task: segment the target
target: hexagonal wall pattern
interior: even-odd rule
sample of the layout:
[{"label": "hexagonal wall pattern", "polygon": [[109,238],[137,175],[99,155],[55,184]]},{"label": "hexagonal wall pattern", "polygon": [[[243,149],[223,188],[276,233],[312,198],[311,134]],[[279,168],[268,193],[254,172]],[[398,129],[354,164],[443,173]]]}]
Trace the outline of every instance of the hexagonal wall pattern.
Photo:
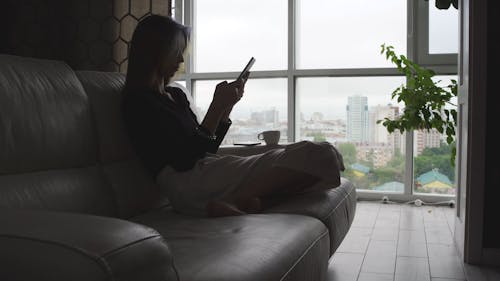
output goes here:
[{"label": "hexagonal wall pattern", "polygon": [[151,11],[150,2],[148,1],[135,0],[131,0],[131,4],[130,11],[132,15],[136,18],[140,18],[147,14]]},{"label": "hexagonal wall pattern", "polygon": [[138,19],[137,19],[131,15],[127,15],[121,20],[120,29],[120,38],[126,41],[126,42],[130,42],[134,29],[138,23]]},{"label": "hexagonal wall pattern", "polygon": [[0,47],[3,52],[16,55],[50,59],[65,60],[74,70],[126,71],[129,43],[136,25],[144,17],[151,14],[170,15],[171,0],[22,0],[6,0],[6,4],[2,4],[3,11],[0,15],[5,17],[7,35],[3,38],[8,41]]}]

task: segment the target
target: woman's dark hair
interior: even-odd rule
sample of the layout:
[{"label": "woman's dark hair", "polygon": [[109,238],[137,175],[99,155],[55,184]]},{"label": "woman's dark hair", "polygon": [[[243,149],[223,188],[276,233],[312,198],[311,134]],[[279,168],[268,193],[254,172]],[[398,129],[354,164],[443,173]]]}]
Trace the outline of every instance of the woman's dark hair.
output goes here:
[{"label": "woman's dark hair", "polygon": [[162,64],[167,59],[176,59],[183,53],[187,46],[190,34],[190,28],[179,23],[167,16],[155,15],[150,15],[139,22],[134,31],[130,46],[125,86],[125,90],[140,89],[150,85],[151,81],[158,83],[160,79],[164,79],[159,72]]}]

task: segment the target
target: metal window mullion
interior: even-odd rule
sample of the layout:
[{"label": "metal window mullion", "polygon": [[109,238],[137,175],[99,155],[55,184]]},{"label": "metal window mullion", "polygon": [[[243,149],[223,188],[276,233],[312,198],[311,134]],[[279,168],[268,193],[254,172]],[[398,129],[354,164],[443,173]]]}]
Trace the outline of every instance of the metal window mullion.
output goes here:
[{"label": "metal window mullion", "polygon": [[307,77],[354,77],[377,76],[404,76],[394,68],[353,68],[351,69],[301,69],[293,70],[294,76]]},{"label": "metal window mullion", "polygon": [[413,191],[414,163],[414,131],[407,131],[406,133],[405,144],[406,151],[405,152],[405,175],[404,194],[408,195],[412,195]]},{"label": "metal window mullion", "polygon": [[407,58],[413,61],[417,62],[417,51],[419,48],[418,44],[419,40],[419,19],[417,16],[417,10],[418,4],[413,0],[407,0],[407,54]]},{"label": "metal window mullion", "polygon": [[416,21],[416,35],[417,39],[415,45],[416,51],[414,55],[413,60],[418,63],[422,63],[423,61],[427,61],[426,57],[428,56],[429,52],[429,20],[428,9],[425,8],[430,4],[426,1],[419,1],[416,3],[414,3],[414,11],[413,15]]},{"label": "metal window mullion", "polygon": [[[419,31],[421,19],[417,16],[418,14],[419,4],[412,0],[408,0],[407,3],[407,58],[413,61],[418,62],[419,53],[422,47],[419,42],[421,41],[419,35],[421,34]],[[411,196],[413,195],[413,174],[414,140],[414,131],[407,131],[405,139],[405,166],[404,189],[404,195]]]},{"label": "metal window mullion", "polygon": [[297,137],[296,132],[297,127],[296,116],[296,100],[295,81],[295,77],[293,72],[295,69],[295,8],[295,0],[288,0],[288,20],[287,24],[288,28],[287,53],[287,95],[288,99],[287,103],[288,107],[288,114],[287,112],[288,120],[287,124],[288,132],[288,142],[292,142],[296,141]]},{"label": "metal window mullion", "polygon": [[288,120],[287,124],[288,138],[288,142],[295,142],[297,138],[297,130],[296,125],[297,127],[296,116],[296,108],[295,85],[295,77],[291,73],[287,78],[287,83],[288,105]]},{"label": "metal window mullion", "polygon": [[442,65],[418,64],[422,67],[429,68],[427,69],[432,69],[436,74],[437,75],[457,75],[457,66],[455,65],[450,65],[444,64]]},{"label": "metal window mullion", "polygon": [[[185,63],[185,76],[186,87],[189,93],[195,98],[195,94],[193,90],[193,82],[192,76],[194,63],[193,62],[193,56],[192,52],[194,52],[195,48],[195,41],[193,36],[191,35],[190,41],[191,47],[191,52],[187,55]],[[184,6],[182,6],[183,14],[183,24],[189,26],[194,30],[194,23],[193,19],[194,15],[193,16],[194,9],[193,4],[193,0],[183,0]]]},{"label": "metal window mullion", "polygon": [[[263,70],[252,71],[251,78],[283,78],[294,77],[295,79],[299,77],[366,77],[389,76],[404,76],[395,68],[367,68],[363,69],[309,69],[273,70],[261,71]],[[178,79],[183,79],[188,76],[193,79],[205,80],[228,79],[235,79],[240,72],[228,71],[230,72],[208,72],[188,73],[180,75]],[[439,74],[453,74],[453,70],[452,67],[446,66],[434,67],[432,68]]]},{"label": "metal window mullion", "polygon": [[[207,72],[205,73],[191,73],[190,76],[192,79],[201,80],[215,80],[236,79],[240,72]],[[251,71],[251,78],[255,79],[256,78],[283,78],[288,76],[288,72],[284,70],[278,71]]]},{"label": "metal window mullion", "polygon": [[417,22],[417,37],[416,52],[415,56],[414,61],[421,65],[425,64],[432,65],[436,64],[449,65],[457,67],[458,59],[458,54],[430,54],[429,49],[429,5],[432,4],[431,1],[418,1],[418,3],[413,4],[415,9],[414,15]]},{"label": "metal window mullion", "polygon": [[174,16],[176,20],[180,22],[184,22],[183,19],[183,0],[174,0],[175,5],[174,8],[175,8],[174,12]]}]

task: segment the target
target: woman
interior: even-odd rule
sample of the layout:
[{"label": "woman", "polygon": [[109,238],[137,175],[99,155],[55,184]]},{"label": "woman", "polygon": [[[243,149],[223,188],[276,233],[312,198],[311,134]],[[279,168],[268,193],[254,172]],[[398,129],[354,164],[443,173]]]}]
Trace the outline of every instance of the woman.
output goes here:
[{"label": "woman", "polygon": [[[287,194],[300,192],[319,182],[326,182],[329,187],[340,185],[339,169],[343,169],[341,155],[328,143],[301,142],[254,156],[242,157],[229,155],[223,156],[215,154],[231,124],[230,115],[233,107],[242,97],[248,75],[240,80],[231,82],[223,81],[216,86],[212,101],[206,114],[200,124],[191,108],[185,92],[180,88],[169,86],[170,81],[183,62],[183,54],[189,41],[190,29],[166,16],[152,15],[139,22],[132,36],[124,93],[123,107],[125,123],[132,142],[139,156],[158,183],[165,190],[174,209],[182,213],[199,216],[218,216],[237,215],[260,212],[262,208],[262,198],[279,194]],[[322,165],[310,165],[312,161]]]}]

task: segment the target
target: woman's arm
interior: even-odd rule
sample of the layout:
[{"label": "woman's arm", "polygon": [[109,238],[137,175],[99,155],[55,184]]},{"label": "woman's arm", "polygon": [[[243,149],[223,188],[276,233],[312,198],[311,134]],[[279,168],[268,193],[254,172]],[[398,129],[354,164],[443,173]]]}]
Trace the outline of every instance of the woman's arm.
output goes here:
[{"label": "woman's arm", "polygon": [[229,122],[230,122],[230,118],[229,117],[231,112],[233,108],[234,107],[229,107],[231,108],[226,109],[223,113],[221,118],[220,121]]},{"label": "woman's arm", "polygon": [[221,120],[228,122],[229,120],[229,115],[233,107],[241,98],[243,94],[244,88],[244,84],[246,80],[240,79],[242,80],[237,80],[230,83],[226,81],[219,83],[216,87],[213,99],[205,116],[201,124],[202,127],[209,131],[212,135],[215,134]]},{"label": "woman's arm", "polygon": [[214,135],[220,121],[226,109],[212,102],[210,105],[208,110],[201,124],[201,126],[207,130],[208,130],[211,135]]}]

